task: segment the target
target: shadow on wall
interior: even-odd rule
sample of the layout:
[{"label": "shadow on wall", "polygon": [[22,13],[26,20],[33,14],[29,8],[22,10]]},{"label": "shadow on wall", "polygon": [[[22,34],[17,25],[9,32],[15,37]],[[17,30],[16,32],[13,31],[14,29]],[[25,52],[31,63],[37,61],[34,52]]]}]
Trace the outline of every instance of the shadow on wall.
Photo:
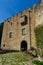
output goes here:
[{"label": "shadow on wall", "polygon": [[21,52],[17,50],[18,51],[12,50],[0,50],[0,54],[5,54],[15,52]]},{"label": "shadow on wall", "polygon": [[1,48],[1,41],[2,37],[3,27],[4,23],[0,23],[0,50]]}]

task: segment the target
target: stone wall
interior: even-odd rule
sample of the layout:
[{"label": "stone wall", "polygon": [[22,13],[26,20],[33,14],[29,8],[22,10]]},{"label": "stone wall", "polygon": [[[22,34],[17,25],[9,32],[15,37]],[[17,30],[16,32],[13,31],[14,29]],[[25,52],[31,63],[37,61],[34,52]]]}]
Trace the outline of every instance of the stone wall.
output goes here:
[{"label": "stone wall", "polygon": [[[31,13],[29,13],[29,9],[25,10],[22,12],[8,19],[4,22],[3,32],[2,36],[1,49],[6,50],[19,50],[20,52],[21,48],[21,43],[24,39],[27,43],[27,50],[31,48],[29,47],[33,47],[36,48],[36,43],[34,31],[35,23],[35,19],[34,21],[35,17],[34,19],[34,13],[30,8]],[[20,22],[22,16],[23,16],[26,15],[27,17],[27,22],[26,20],[27,24],[22,26]],[[25,28],[26,30],[26,35],[22,35],[22,29]],[[12,38],[9,38],[9,33],[12,32],[13,32]],[[30,32],[30,23],[31,25],[31,35]],[[29,15],[31,17],[31,21],[30,22]],[[30,41],[30,36],[31,38],[31,44]],[[22,17],[22,19],[23,19],[23,18]]]}]

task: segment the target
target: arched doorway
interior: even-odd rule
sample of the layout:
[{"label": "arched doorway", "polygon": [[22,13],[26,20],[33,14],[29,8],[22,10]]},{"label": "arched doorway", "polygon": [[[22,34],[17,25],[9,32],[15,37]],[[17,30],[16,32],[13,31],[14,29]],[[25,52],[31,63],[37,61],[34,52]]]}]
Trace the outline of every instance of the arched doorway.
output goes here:
[{"label": "arched doorway", "polygon": [[24,39],[21,43],[21,51],[27,51],[27,43]]}]

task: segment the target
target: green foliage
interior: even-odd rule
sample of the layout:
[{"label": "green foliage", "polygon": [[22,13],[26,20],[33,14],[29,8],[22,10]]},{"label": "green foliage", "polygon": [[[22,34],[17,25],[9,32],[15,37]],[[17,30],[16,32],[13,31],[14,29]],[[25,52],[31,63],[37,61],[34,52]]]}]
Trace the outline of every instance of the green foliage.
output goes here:
[{"label": "green foliage", "polygon": [[33,63],[37,65],[43,65],[43,62],[41,62],[38,60],[34,60]]},{"label": "green foliage", "polygon": [[43,26],[39,26],[35,28],[35,32],[37,45],[38,46],[42,48],[43,46]]},{"label": "green foliage", "polygon": [[35,30],[35,34],[36,38],[37,48],[41,48],[38,50],[43,51],[43,25],[40,26],[36,27]]}]

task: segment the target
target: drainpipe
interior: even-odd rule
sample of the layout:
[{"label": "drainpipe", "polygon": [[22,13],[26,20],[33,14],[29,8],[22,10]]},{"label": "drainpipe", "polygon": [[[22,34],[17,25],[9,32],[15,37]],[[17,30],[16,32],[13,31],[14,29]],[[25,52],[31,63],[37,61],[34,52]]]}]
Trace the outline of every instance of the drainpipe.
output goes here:
[{"label": "drainpipe", "polygon": [[30,38],[30,49],[31,47],[31,15],[30,17],[31,10],[29,10],[29,26]]}]

